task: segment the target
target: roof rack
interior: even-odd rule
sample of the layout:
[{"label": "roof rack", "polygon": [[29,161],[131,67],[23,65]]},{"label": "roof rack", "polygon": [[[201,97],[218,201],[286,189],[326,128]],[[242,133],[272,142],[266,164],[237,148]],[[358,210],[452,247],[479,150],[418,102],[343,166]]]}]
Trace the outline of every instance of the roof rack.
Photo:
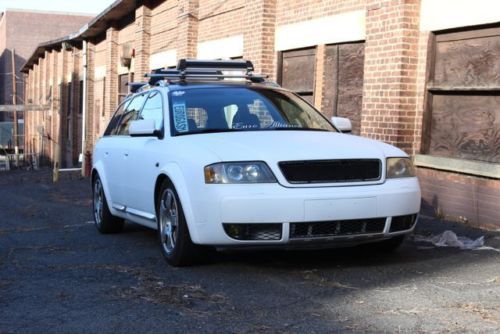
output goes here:
[{"label": "roof rack", "polygon": [[[254,68],[252,62],[243,60],[208,60],[180,59],[176,69],[163,69],[155,70],[151,73],[144,76],[150,78],[149,84],[154,85],[163,80],[185,82],[188,80],[201,81],[217,81],[227,79],[245,79],[255,83],[264,83],[267,76],[253,74]],[[229,75],[230,71],[236,72]]]}]

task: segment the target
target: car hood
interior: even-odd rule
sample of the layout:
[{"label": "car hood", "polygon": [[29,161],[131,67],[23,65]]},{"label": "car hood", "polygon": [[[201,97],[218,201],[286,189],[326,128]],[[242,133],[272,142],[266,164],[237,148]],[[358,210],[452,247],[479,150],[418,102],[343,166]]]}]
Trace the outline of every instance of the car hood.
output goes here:
[{"label": "car hood", "polygon": [[403,151],[393,146],[377,141],[352,135],[330,132],[306,131],[248,131],[244,132],[234,132],[188,135],[189,141],[199,147],[203,147],[212,152],[222,161],[265,161],[272,165],[282,161],[305,160],[353,159],[377,158],[383,160],[387,157],[397,157],[408,156]]}]

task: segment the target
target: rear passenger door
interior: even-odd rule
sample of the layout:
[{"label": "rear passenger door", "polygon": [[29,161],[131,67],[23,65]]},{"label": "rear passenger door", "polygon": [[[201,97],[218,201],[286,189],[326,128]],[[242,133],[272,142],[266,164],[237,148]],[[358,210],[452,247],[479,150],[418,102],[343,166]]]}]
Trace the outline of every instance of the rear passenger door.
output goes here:
[{"label": "rear passenger door", "polygon": [[127,164],[127,159],[129,152],[129,144],[130,138],[128,130],[131,122],[136,119],[141,110],[147,95],[141,94],[134,97],[126,106],[120,118],[110,134],[112,139],[107,152],[108,158],[107,169],[106,173],[109,180],[110,188],[112,191],[112,204],[115,209],[120,210],[125,210],[125,195],[124,197],[125,186],[129,178],[128,173],[129,167]]},{"label": "rear passenger door", "polygon": [[126,110],[130,100],[127,100],[119,106],[117,110],[111,119],[102,137],[96,146],[94,159],[98,162],[102,162],[103,171],[103,175],[100,175],[106,186],[108,193],[106,194],[112,206],[117,202],[121,191],[120,187],[121,181],[119,176],[116,172],[116,168],[120,165],[121,155],[120,156],[121,140],[116,134],[122,117]]},{"label": "rear passenger door", "polygon": [[165,132],[164,125],[164,99],[160,91],[154,90],[149,93],[143,108],[136,119],[140,120],[153,119],[157,130],[161,133],[160,138],[154,136],[140,137],[128,137],[128,154],[125,158],[127,167],[127,180],[124,184],[124,193],[126,197],[125,201],[128,213],[135,215],[148,220],[152,223],[155,223],[154,193],[154,188],[159,169],[168,152],[164,152],[163,137]]}]

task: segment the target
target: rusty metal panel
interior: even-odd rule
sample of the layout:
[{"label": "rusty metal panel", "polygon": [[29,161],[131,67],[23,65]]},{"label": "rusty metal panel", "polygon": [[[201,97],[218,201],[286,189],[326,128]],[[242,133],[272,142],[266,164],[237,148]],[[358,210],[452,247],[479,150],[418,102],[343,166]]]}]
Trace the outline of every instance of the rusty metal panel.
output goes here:
[{"label": "rusty metal panel", "polygon": [[350,44],[340,45],[339,50],[339,83],[338,87],[339,91],[336,112],[337,116],[349,118],[352,122],[354,134],[359,134],[361,125],[361,115],[362,103],[363,85],[364,63],[364,43]]},{"label": "rusty metal panel", "polygon": [[489,162],[500,163],[500,94],[491,95],[487,94],[448,94],[432,95],[432,123],[430,133],[431,137],[429,150],[430,154],[441,156],[477,160]]},{"label": "rusty metal panel", "polygon": [[312,95],[314,90],[315,68],[316,48],[311,48],[309,49],[291,51],[282,52],[281,85],[286,88],[298,93],[301,95]]},{"label": "rusty metal panel", "polygon": [[[433,85],[443,87],[500,87],[500,35],[483,37],[469,38],[469,34],[463,33],[466,39],[454,40],[437,41],[435,61],[435,72]],[[453,36],[458,39],[460,35],[455,33]]]},{"label": "rusty metal panel", "polygon": [[322,110],[327,117],[336,116],[349,118],[352,122],[354,134],[360,134],[363,85],[364,65],[364,42],[354,43],[327,46],[325,52],[324,90],[322,104]]}]

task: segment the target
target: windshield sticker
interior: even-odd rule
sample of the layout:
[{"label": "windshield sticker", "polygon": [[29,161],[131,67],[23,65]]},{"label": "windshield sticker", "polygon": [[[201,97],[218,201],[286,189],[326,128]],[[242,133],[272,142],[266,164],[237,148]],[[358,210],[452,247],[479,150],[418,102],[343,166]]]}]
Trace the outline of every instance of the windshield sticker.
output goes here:
[{"label": "windshield sticker", "polygon": [[184,104],[174,104],[173,107],[173,116],[174,124],[176,131],[181,132],[186,132],[189,130],[188,127],[188,122],[187,118],[186,105]]},{"label": "windshield sticker", "polygon": [[185,94],[185,91],[175,91],[171,93],[173,94],[172,95],[177,97],[182,96]]}]

